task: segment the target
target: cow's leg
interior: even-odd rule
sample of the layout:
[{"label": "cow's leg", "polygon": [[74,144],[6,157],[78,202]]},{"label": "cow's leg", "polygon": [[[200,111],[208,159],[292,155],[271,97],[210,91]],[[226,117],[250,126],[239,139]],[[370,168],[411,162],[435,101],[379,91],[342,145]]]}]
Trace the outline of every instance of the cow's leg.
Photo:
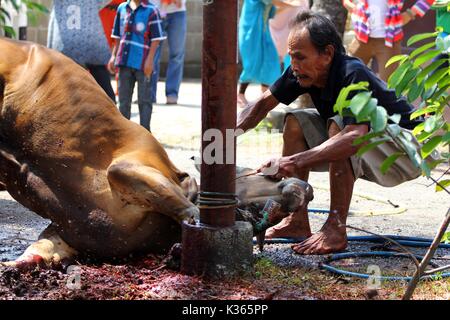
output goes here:
[{"label": "cow's leg", "polygon": [[150,167],[124,160],[113,164],[109,167],[107,175],[112,191],[117,193],[123,201],[141,205],[151,209],[152,212],[164,214],[172,218],[178,222],[187,221],[192,222],[199,216],[198,208],[186,198],[181,187],[166,177],[158,170]]},{"label": "cow's leg", "polygon": [[181,184],[181,187],[186,198],[190,201],[194,203],[196,201],[198,193],[198,185],[195,178],[191,177],[188,174],[184,173],[181,175],[179,175],[179,179]]},{"label": "cow's leg", "polygon": [[77,254],[77,251],[69,246],[57,233],[52,224],[40,234],[38,241],[30,245],[20,257],[13,261],[2,263],[3,265],[16,267],[23,270],[30,269],[38,265],[41,266],[50,266],[72,261]]}]

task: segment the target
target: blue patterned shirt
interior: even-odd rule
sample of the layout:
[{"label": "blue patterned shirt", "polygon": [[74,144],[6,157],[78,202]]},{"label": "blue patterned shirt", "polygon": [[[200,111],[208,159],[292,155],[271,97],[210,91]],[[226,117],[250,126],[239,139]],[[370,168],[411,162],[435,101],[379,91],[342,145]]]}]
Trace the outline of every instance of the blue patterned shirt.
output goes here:
[{"label": "blue patterned shirt", "polygon": [[112,34],[112,38],[120,39],[115,64],[118,67],[128,67],[143,71],[145,62],[150,50],[151,42],[157,40],[162,40],[166,38],[163,30],[162,23],[159,12],[156,6],[148,2],[148,0],[142,0],[139,6],[133,11],[129,4],[130,0],[119,5],[115,20]]}]

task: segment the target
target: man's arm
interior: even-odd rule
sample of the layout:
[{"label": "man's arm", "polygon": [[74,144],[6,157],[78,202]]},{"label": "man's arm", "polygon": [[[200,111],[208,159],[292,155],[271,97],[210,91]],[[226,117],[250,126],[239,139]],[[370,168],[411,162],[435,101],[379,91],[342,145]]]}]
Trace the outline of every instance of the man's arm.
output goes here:
[{"label": "man's arm", "polygon": [[415,17],[423,17],[433,4],[436,0],[419,0],[415,2],[415,3],[412,7],[401,13],[402,18],[403,22],[403,26],[404,25],[417,18]]},{"label": "man's arm", "polygon": [[147,56],[144,67],[144,74],[146,77],[150,77],[153,71],[154,58],[155,54],[160,42],[159,40],[155,40],[151,42],[151,44],[148,56]]},{"label": "man's arm", "polygon": [[263,120],[270,111],[277,106],[279,102],[272,94],[270,90],[266,90],[257,101],[249,104],[239,113],[238,118],[237,125],[236,129],[241,129],[245,131],[249,130],[257,126],[259,122]]},{"label": "man's arm", "polygon": [[114,40],[113,38],[113,44],[111,57],[108,63],[108,69],[111,73],[115,73],[115,62],[117,51],[119,44],[119,39],[115,38]]},{"label": "man's arm", "polygon": [[343,0],[342,2],[344,7],[351,13],[355,9],[356,5],[354,4],[352,0]]},{"label": "man's arm", "polygon": [[368,132],[368,126],[364,124],[357,124],[355,125],[348,125],[341,131],[320,145],[306,151],[289,156],[282,157],[278,159],[269,161],[259,168],[257,172],[261,172],[278,177],[277,178],[294,176],[297,170],[304,169],[309,169],[323,163],[327,163],[346,159],[355,154],[362,145],[354,146],[353,144],[354,140],[364,135]]}]

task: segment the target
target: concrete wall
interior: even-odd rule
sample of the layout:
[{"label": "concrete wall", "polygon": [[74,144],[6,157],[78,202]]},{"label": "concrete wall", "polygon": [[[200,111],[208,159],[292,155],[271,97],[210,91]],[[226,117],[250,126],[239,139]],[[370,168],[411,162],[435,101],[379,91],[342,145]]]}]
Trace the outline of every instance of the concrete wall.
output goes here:
[{"label": "concrete wall", "polygon": [[[201,59],[202,37],[202,16],[203,0],[187,0],[188,24],[185,64],[185,78],[199,78],[201,75]],[[28,40],[36,42],[45,45],[47,40],[47,34],[48,16],[40,13],[36,24],[28,28]],[[162,75],[164,75],[167,63],[168,55],[167,45],[164,45],[161,67]],[[34,0],[50,8],[53,0]]]}]

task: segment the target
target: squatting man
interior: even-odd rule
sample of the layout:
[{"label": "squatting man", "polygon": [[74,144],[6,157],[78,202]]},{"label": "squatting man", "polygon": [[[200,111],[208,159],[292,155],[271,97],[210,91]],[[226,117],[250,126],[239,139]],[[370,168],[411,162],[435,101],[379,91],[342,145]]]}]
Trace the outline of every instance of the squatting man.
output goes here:
[{"label": "squatting man", "polygon": [[301,254],[324,254],[343,250],[347,247],[346,222],[355,180],[361,178],[389,187],[417,178],[421,173],[406,156],[401,156],[384,176],[380,171],[380,165],[390,154],[400,151],[396,143],[392,141],[378,146],[360,157],[355,155],[358,149],[352,142],[370,131],[368,123],[357,123],[353,117],[341,117],[333,112],[333,107],[341,89],[351,84],[366,81],[374,98],[378,99],[378,104],[384,107],[389,115],[400,114],[401,118],[399,123],[403,130],[412,129],[424,119],[409,120],[413,109],[403,97],[397,98],[393,90],[388,90],[385,83],[378,78],[371,70],[358,59],[346,55],[341,39],[333,23],[322,15],[304,11],[294,19],[288,41],[288,50],[292,61],[291,65],[273,85],[254,102],[247,105],[239,114],[237,128],[246,131],[256,126],[268,113],[280,103],[288,105],[301,95],[307,93],[311,96],[315,108],[296,110],[286,115],[284,124],[282,157],[268,161],[257,170],[266,173],[274,178],[297,177],[307,182],[310,171],[329,171],[330,187],[330,214],[319,232],[312,236],[306,208],[285,218],[277,225],[268,230],[266,237],[307,237],[304,241],[291,247],[295,252]]}]

